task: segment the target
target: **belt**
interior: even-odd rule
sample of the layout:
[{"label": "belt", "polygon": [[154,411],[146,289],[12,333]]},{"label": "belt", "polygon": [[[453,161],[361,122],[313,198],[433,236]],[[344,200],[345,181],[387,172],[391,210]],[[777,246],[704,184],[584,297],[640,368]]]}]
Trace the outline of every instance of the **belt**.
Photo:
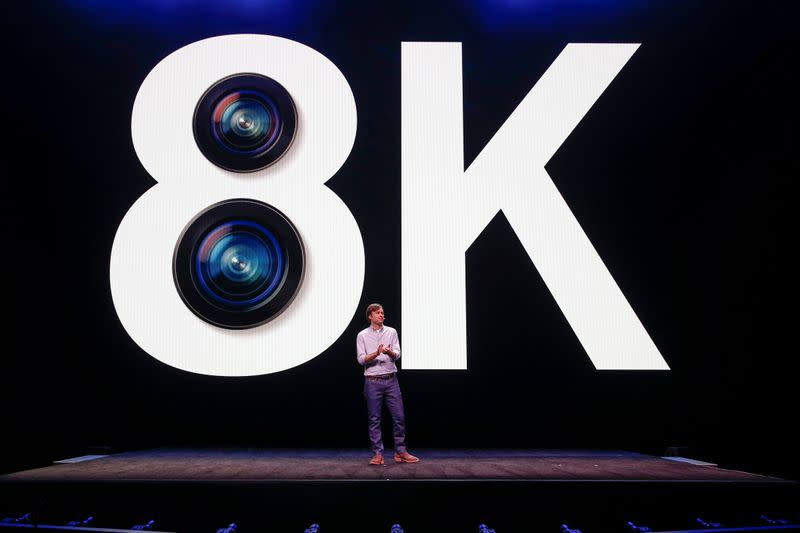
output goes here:
[{"label": "belt", "polygon": [[393,378],[395,375],[395,373],[387,373],[389,374],[371,375],[366,375],[365,378],[370,379],[375,379],[384,380]]}]

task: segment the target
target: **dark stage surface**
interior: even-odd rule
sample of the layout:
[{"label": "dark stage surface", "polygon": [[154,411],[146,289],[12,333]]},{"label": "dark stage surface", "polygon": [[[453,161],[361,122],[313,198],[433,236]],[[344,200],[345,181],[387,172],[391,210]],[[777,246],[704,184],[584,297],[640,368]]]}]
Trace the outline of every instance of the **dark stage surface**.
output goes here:
[{"label": "dark stage surface", "polygon": [[627,451],[489,449],[453,450],[416,448],[411,450],[423,460],[416,464],[395,464],[387,451],[385,467],[369,466],[370,451],[362,449],[159,448],[124,452],[82,462],[58,464],[0,476],[0,516],[20,516],[34,511],[42,524],[63,524],[78,517],[94,516],[98,527],[128,527],[154,520],[159,531],[213,531],[235,521],[243,531],[300,532],[314,521],[321,524],[323,533],[386,532],[392,523],[401,523],[408,533],[476,531],[477,524],[486,523],[500,533],[559,530],[564,522],[587,532],[623,531],[627,520],[646,524],[655,531],[694,529],[696,518],[723,521],[729,526],[762,524],[761,514],[797,521],[798,482],[700,464],[692,464]]},{"label": "dark stage surface", "polygon": [[401,481],[406,480],[425,481],[491,481],[514,480],[543,481],[700,482],[784,482],[780,479],[708,465],[699,465],[624,451],[522,450],[416,450],[422,461],[416,464],[395,464],[390,453],[386,454],[387,466],[379,467],[367,465],[371,454],[361,450],[172,449],[154,449],[121,453],[82,462],[61,464],[9,474],[0,479],[7,481],[249,481]]}]

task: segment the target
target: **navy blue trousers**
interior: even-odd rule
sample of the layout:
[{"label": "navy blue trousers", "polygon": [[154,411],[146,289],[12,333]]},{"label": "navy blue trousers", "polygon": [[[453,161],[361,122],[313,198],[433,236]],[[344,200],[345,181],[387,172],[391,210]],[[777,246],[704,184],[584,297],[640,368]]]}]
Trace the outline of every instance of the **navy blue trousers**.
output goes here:
[{"label": "navy blue trousers", "polygon": [[385,402],[393,421],[394,447],[395,453],[406,453],[405,438],[405,418],[402,397],[398,380],[395,373],[391,378],[381,379],[365,377],[364,394],[367,403],[369,436],[373,453],[383,454],[384,449],[381,431],[382,408]]}]

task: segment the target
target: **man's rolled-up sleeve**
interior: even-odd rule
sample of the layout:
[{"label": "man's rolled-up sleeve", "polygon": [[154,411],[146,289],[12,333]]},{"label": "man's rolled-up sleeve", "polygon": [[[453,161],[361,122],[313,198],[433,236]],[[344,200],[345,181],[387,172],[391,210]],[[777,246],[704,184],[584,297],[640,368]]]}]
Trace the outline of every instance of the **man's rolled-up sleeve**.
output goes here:
[{"label": "man's rolled-up sleeve", "polygon": [[401,355],[401,350],[399,341],[399,337],[396,331],[395,330],[393,337],[391,350],[396,354],[394,359],[399,359]]},{"label": "man's rolled-up sleeve", "polygon": [[366,347],[364,339],[362,335],[358,335],[356,345],[357,356],[357,360],[360,365],[365,365]]}]

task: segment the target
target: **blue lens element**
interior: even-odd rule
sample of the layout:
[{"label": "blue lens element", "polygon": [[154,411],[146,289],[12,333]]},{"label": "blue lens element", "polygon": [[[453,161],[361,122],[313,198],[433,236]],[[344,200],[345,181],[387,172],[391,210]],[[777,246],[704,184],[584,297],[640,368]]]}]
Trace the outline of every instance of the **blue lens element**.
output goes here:
[{"label": "blue lens element", "polygon": [[242,99],[229,104],[222,112],[220,126],[222,137],[232,145],[244,150],[259,145],[270,131],[273,122],[268,112],[260,102],[252,99]]},{"label": "blue lens element", "polygon": [[209,302],[229,311],[247,311],[259,307],[269,301],[277,292],[286,276],[288,262],[284,250],[272,232],[260,224],[247,220],[233,220],[212,228],[201,241],[196,251],[194,263],[194,276],[202,296]]},{"label": "blue lens element", "polygon": [[247,90],[237,90],[227,94],[215,105],[211,115],[211,131],[216,143],[222,148],[230,152],[246,155],[256,155],[270,149],[274,144],[280,132],[280,115],[274,102],[267,96],[259,91]]}]

